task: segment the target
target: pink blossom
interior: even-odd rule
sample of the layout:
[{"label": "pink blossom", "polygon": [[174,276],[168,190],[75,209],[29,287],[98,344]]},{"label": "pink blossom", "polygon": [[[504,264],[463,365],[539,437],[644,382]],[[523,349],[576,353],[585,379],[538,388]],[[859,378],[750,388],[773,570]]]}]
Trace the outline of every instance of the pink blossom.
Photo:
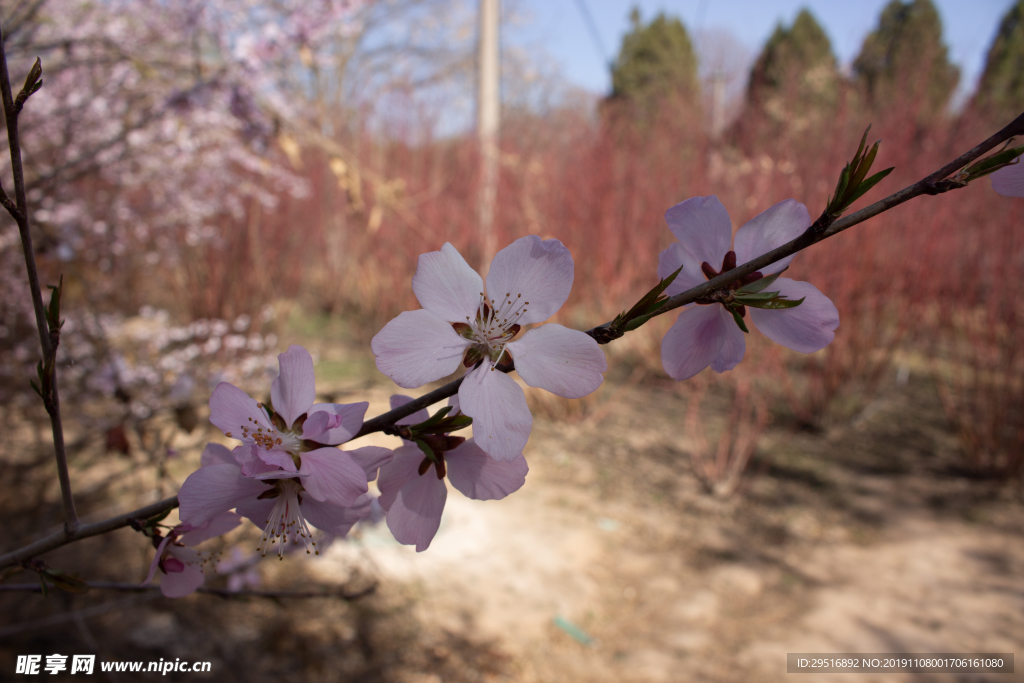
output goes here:
[{"label": "pink blossom", "polygon": [[[402,544],[415,545],[418,553],[427,550],[438,529],[447,495],[444,479],[446,475],[454,487],[468,497],[477,500],[499,500],[521,488],[528,472],[527,462],[521,453],[511,460],[497,461],[486,453],[470,438],[449,451],[437,454],[437,463],[433,463],[416,444],[403,439],[403,446],[395,450],[393,460],[381,468],[379,486],[381,492],[380,503],[386,511],[386,521],[394,537]],[[413,424],[428,419],[426,409],[402,420],[397,424]],[[412,399],[405,396],[392,396],[392,409]],[[453,413],[457,411],[457,402],[453,396]]]},{"label": "pink blossom", "polygon": [[236,513],[224,512],[197,526],[186,523],[182,523],[170,530],[158,545],[149,573],[142,585],[148,584],[154,577],[159,568],[162,574],[160,589],[165,597],[176,598],[190,594],[203,584],[205,567],[212,558],[207,554],[196,550],[192,547],[206,540],[223,534],[237,527],[242,520]]},{"label": "pink blossom", "polygon": [[404,388],[415,388],[454,373],[460,365],[473,366],[460,387],[459,396],[463,412],[472,418],[475,442],[496,460],[513,461],[520,457],[533,425],[523,391],[509,375],[494,369],[501,362],[514,361],[516,371],[526,383],[568,398],[580,398],[599,388],[608,365],[598,344],[587,334],[552,323],[529,331],[513,342],[523,325],[544,322],[566,302],[573,282],[574,265],[569,251],[556,239],[542,240],[533,234],[519,239],[497,253],[490,265],[485,293],[482,279],[449,242],[441,250],[420,255],[412,286],[422,309],[404,312],[387,324],[371,341],[378,369]]},{"label": "pink blossom", "polygon": [[[690,198],[666,211],[666,222],[678,240],[661,253],[658,273],[663,279],[682,266],[682,271],[664,293],[671,296],[701,284],[711,277],[748,261],[790,241],[803,233],[812,222],[805,206],[791,199],[778,203],[752,219],[738,230],[735,237],[735,251],[730,251],[731,221],[725,208],[715,196]],[[709,305],[687,305],[662,341],[662,361],[666,372],[677,381],[692,377],[710,365],[718,373],[734,368],[745,354],[745,335],[724,305],[716,303]],[[811,284],[780,277],[767,288],[790,300],[804,299],[798,307],[777,310],[750,308],[750,318],[766,337],[795,351],[810,353],[821,349],[831,342],[839,322],[838,311],[829,299]],[[764,268],[759,274],[767,276],[783,272],[793,259],[792,255]],[[744,307],[738,307],[739,314],[745,314]]]},{"label": "pink blossom", "polygon": [[310,448],[309,443],[335,445],[350,439],[360,428],[368,403],[342,404],[315,404],[315,382],[312,358],[303,347],[294,345],[279,356],[280,373],[271,386],[273,412],[247,395],[244,391],[228,383],[218,384],[210,399],[211,421],[229,437],[241,440],[244,444],[233,453],[243,475],[258,478],[298,477],[312,498],[342,506],[350,506],[368,490],[365,471],[354,459],[353,453],[331,448]]},{"label": "pink blossom", "polygon": [[1016,162],[1000,169],[991,175],[993,189],[998,193],[1007,196],[1024,197],[1024,164],[1019,157]]}]

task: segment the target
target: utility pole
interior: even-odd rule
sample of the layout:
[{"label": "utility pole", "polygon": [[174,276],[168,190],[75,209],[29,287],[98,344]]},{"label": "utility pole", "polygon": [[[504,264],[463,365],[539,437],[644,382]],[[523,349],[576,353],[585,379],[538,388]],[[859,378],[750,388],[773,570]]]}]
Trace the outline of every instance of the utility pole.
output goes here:
[{"label": "utility pole", "polygon": [[481,272],[487,268],[497,249],[494,225],[498,175],[498,150],[497,141],[499,126],[500,102],[499,37],[499,0],[480,0],[479,6],[477,127],[481,153],[479,203],[479,224],[483,250]]}]

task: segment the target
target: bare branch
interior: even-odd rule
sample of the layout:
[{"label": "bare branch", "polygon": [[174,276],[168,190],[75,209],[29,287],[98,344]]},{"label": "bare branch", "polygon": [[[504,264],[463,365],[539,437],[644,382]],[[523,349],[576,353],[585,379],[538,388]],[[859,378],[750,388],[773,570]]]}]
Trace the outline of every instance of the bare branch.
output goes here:
[{"label": "bare branch", "polygon": [[[215,595],[226,598],[304,599],[340,599],[346,601],[353,601],[376,592],[377,583],[373,582],[366,587],[353,592],[348,592],[341,588],[335,590],[301,591],[235,590],[202,586],[197,589],[197,593]],[[158,585],[150,584],[142,585],[134,583],[114,582],[83,582],[92,590],[104,590],[134,593],[149,593],[160,590]],[[42,593],[42,586],[37,583],[7,584],[0,584],[0,592],[29,592]]]}]

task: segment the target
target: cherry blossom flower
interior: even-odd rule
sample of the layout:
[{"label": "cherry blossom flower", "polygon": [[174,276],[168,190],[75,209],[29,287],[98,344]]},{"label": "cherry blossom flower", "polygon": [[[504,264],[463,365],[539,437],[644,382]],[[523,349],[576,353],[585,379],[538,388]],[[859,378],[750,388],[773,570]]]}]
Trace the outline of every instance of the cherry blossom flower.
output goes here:
[{"label": "cherry blossom flower", "polygon": [[[435,454],[438,460],[433,463],[415,443],[403,439],[403,445],[394,451],[394,459],[381,468],[379,486],[381,492],[380,503],[386,511],[386,522],[396,540],[403,544],[416,546],[417,553],[426,550],[438,530],[447,495],[445,475],[457,490],[473,500],[499,500],[521,488],[529,469],[522,453],[512,460],[499,461],[489,456],[470,438],[448,451]],[[429,418],[425,409],[401,420],[397,424],[416,424]],[[395,408],[409,401],[409,397],[397,395],[391,397],[391,406]],[[449,404],[453,406],[452,414],[458,411],[458,400],[454,396]]]},{"label": "cherry blossom flower", "polygon": [[160,589],[165,597],[176,598],[190,594],[204,583],[204,569],[212,558],[209,554],[198,551],[192,547],[204,541],[226,533],[241,524],[241,519],[236,513],[224,512],[197,526],[186,523],[182,523],[171,529],[158,545],[149,573],[142,585],[148,584],[154,577],[158,569],[162,574]]},{"label": "cherry blossom flower", "polygon": [[1015,163],[1005,166],[991,174],[993,189],[998,193],[1007,196],[1024,197],[1024,162],[1021,157]]},{"label": "cherry blossom flower", "polygon": [[587,334],[552,323],[530,330],[513,342],[523,325],[544,322],[566,302],[573,282],[574,266],[570,252],[556,239],[542,240],[533,234],[519,239],[496,254],[488,271],[486,291],[481,278],[449,242],[441,250],[420,255],[412,286],[422,309],[404,312],[387,324],[371,341],[378,369],[403,388],[415,388],[454,373],[462,363],[471,368],[458,392],[463,412],[473,418],[474,443],[498,461],[518,460],[531,432],[532,418],[522,390],[510,376],[494,369],[500,363],[514,361],[514,368],[529,386],[538,387],[567,398],[581,398],[599,388],[608,363],[597,343]]},{"label": "cherry blossom flower", "polygon": [[312,447],[320,444],[332,446],[348,441],[360,428],[368,403],[342,404],[315,404],[314,368],[311,356],[303,347],[294,345],[279,356],[280,374],[274,381],[271,388],[272,412],[237,387],[227,383],[218,384],[210,399],[211,421],[229,437],[241,440],[243,444],[234,454],[243,475],[261,478],[298,477],[306,490],[314,499],[348,507],[367,491],[366,474],[353,458],[354,452],[325,447]]},{"label": "cherry blossom flower", "polygon": [[[788,242],[803,233],[812,222],[805,206],[791,199],[778,203],[749,221],[736,232],[734,251],[730,250],[731,222],[727,211],[715,196],[690,198],[666,211],[666,222],[678,240],[660,254],[658,273],[663,279],[682,266],[682,270],[664,293],[670,296],[680,293]],[[666,372],[677,381],[690,378],[709,366],[718,373],[734,368],[745,354],[744,334],[730,310],[720,303],[707,305],[687,305],[662,341],[662,361]],[[811,284],[780,277],[767,287],[792,301],[803,300],[799,306],[779,310],[750,308],[750,319],[766,337],[795,351],[810,353],[821,349],[831,342],[839,322],[838,311],[831,301]],[[783,272],[793,259],[791,255],[748,277],[742,284]],[[745,307],[734,305],[739,316],[745,316]]]}]

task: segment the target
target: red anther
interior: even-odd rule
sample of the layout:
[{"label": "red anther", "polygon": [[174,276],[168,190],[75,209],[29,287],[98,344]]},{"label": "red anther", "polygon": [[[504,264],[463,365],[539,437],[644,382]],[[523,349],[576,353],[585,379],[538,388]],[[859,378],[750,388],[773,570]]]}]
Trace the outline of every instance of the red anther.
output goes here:
[{"label": "red anther", "polygon": [[708,280],[712,279],[718,275],[718,274],[708,262],[703,262],[701,265],[702,272],[703,272]]},{"label": "red anther", "polygon": [[725,256],[723,261],[722,270],[723,273],[733,269],[736,267],[737,261],[736,253],[730,250]]},{"label": "red anther", "polygon": [[742,305],[738,305],[734,310],[739,314],[741,318],[745,318],[745,311],[746,307]]}]

